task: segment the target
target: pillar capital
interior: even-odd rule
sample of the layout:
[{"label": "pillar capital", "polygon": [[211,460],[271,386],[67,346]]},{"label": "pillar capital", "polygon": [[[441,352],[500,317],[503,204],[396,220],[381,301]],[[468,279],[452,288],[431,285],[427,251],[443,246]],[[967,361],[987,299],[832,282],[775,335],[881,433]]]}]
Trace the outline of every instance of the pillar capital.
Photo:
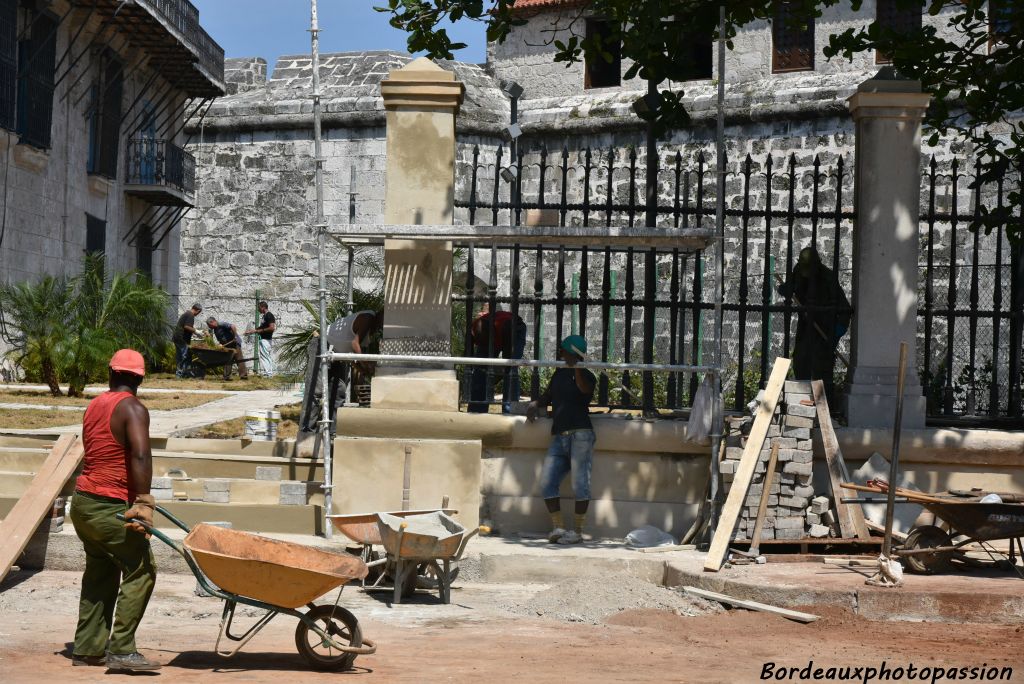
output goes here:
[{"label": "pillar capital", "polygon": [[414,60],[403,67],[389,72],[388,77],[381,81],[381,93],[386,110],[398,107],[410,107],[457,110],[463,101],[464,85],[456,79],[454,73],[443,69],[427,58],[422,57]]},{"label": "pillar capital", "polygon": [[879,118],[913,120],[919,120],[923,118],[931,99],[931,94],[922,92],[920,81],[876,77],[861,83],[856,92],[847,99],[848,107],[855,121],[864,118]]}]

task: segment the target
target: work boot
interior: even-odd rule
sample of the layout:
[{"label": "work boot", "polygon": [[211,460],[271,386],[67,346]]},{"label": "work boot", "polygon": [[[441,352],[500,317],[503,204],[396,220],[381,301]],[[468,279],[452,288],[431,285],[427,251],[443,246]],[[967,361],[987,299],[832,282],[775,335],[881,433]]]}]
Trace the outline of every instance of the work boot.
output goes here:
[{"label": "work boot", "polygon": [[563,536],[567,534],[566,530],[560,527],[556,527],[549,533],[548,538],[549,543],[558,543]]},{"label": "work boot", "polygon": [[583,539],[581,534],[575,531],[566,531],[556,542],[563,545],[577,544],[581,543]]},{"label": "work boot", "polygon": [[72,654],[72,666],[102,666],[106,664],[106,657],[102,655],[97,656],[93,656]]},{"label": "work boot", "polygon": [[109,670],[128,671],[154,671],[161,668],[161,664],[155,661],[148,660],[140,652],[135,652],[130,654],[116,654],[108,653],[106,657],[106,664]]}]

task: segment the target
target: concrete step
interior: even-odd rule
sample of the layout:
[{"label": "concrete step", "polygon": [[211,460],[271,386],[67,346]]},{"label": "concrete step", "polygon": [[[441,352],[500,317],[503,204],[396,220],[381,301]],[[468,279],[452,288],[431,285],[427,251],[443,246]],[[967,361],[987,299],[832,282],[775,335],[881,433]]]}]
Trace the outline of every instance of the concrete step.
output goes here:
[{"label": "concrete step", "polygon": [[321,483],[286,480],[258,480],[246,478],[195,478],[183,479],[168,477],[154,477],[151,490],[158,502],[187,500],[218,503],[273,505],[323,505],[323,496]]}]

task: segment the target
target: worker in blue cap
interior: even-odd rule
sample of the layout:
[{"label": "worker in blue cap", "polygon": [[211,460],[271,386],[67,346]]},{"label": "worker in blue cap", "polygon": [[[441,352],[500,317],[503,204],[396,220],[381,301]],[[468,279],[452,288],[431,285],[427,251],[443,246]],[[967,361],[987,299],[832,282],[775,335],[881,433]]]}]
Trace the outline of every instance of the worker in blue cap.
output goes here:
[{"label": "worker in blue cap", "polygon": [[[589,406],[597,380],[589,370],[577,367],[587,350],[586,342],[580,335],[570,335],[561,342],[557,355],[566,365],[556,369],[544,393],[527,408],[527,419],[531,422],[535,421],[541,409],[552,406],[552,439],[544,463],[541,478],[542,496],[552,520],[552,530],[548,538],[551,543],[568,544],[580,543],[583,539],[582,532],[591,497],[590,482],[595,435],[589,415]],[[561,510],[559,490],[563,479],[571,472],[575,502],[574,528],[567,531]]]}]

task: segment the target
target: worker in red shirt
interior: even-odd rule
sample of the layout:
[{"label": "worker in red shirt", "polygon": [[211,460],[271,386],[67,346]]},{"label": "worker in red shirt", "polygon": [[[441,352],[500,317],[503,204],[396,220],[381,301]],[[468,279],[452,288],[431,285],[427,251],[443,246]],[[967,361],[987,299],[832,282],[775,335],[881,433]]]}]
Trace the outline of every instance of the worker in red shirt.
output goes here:
[{"label": "worker in red shirt", "polygon": [[[156,571],[146,529],[137,520],[152,525],[155,502],[150,490],[152,475],[152,456],[149,435],[149,412],[135,396],[145,374],[144,358],[135,350],[123,349],[114,354],[109,364],[109,390],[90,401],[83,418],[84,467],[78,479],[69,515],[84,546],[86,561],[81,590],[79,614],[72,657],[73,665],[106,666],[110,670],[145,671],[160,669],[160,664],[143,657],[136,648],[135,635],[155,586]],[[114,516],[122,513],[126,523]]]},{"label": "worker in red shirt", "polygon": [[[490,341],[491,317],[489,309],[489,303],[485,302],[483,307],[474,320],[471,327],[473,348],[472,356],[486,358],[523,359],[525,348],[527,327],[522,318],[507,311],[495,310],[493,317],[494,339],[492,348]],[[471,377],[469,412],[487,412],[491,396],[487,396],[487,376],[503,377],[506,389],[502,412],[506,414],[510,413],[512,404],[520,399],[519,368],[496,369],[482,366],[474,366]]]}]

